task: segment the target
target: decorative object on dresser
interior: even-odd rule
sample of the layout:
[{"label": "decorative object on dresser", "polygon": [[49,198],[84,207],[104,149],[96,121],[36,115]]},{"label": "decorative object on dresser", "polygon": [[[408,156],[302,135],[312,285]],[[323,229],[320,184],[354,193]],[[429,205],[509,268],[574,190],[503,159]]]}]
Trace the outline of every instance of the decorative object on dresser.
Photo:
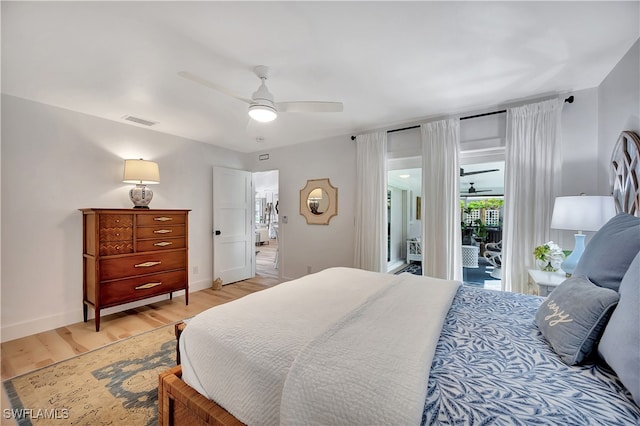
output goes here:
[{"label": "decorative object on dresser", "polygon": [[100,313],[102,309],[159,295],[185,290],[185,303],[188,304],[188,210],[99,209],[88,208],[81,210],[83,214],[83,306],[84,322],[88,321],[88,306],[94,307],[95,315],[95,329],[99,332],[100,324]]},{"label": "decorative object on dresser", "polygon": [[154,162],[141,159],[130,159],[125,161],[123,178],[123,182],[136,184],[136,186],[129,191],[130,198],[134,205],[134,208],[147,208],[153,197],[153,193],[147,184],[156,184],[160,182],[159,169],[158,164]]},{"label": "decorative object on dresser", "polygon": [[575,247],[571,253],[562,263],[562,268],[569,277],[573,273],[585,248],[585,235],[581,233],[584,231],[597,231],[610,219],[616,214],[615,210],[614,201],[611,196],[590,196],[582,195],[578,196],[572,196],[556,197],[551,224],[551,229],[570,230],[575,230],[579,232],[575,235]]}]

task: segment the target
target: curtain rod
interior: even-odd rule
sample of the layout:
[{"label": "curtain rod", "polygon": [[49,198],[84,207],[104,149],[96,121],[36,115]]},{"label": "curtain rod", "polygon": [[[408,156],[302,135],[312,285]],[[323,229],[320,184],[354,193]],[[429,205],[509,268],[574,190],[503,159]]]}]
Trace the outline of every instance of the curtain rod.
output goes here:
[{"label": "curtain rod", "polygon": [[[476,118],[493,115],[499,114],[507,112],[507,109],[503,110],[485,113],[469,116],[461,117],[460,120],[464,120]],[[415,129],[420,127],[420,125],[411,126],[397,129],[389,130],[388,129],[387,134],[406,130]],[[564,100],[564,102],[569,103],[574,103],[574,96],[572,95]],[[351,136],[351,140],[355,140],[357,136]]]}]

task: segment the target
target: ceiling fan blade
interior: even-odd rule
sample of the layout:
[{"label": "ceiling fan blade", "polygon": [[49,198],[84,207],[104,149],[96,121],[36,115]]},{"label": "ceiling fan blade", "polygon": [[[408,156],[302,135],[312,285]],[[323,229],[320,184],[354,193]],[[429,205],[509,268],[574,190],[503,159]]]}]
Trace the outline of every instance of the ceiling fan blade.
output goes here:
[{"label": "ceiling fan blade", "polygon": [[318,112],[343,112],[343,104],[339,102],[305,101],[298,101],[296,102],[280,102],[276,103],[276,108],[282,112],[304,112],[302,113],[311,112],[313,113]]},{"label": "ceiling fan blade", "polygon": [[250,104],[254,101],[238,95],[221,86],[218,85],[206,79],[194,74],[187,71],[181,71],[177,74],[184,78],[192,81],[222,93],[249,104]]},{"label": "ceiling fan blade", "polygon": [[499,171],[499,169],[494,169],[482,170],[478,171],[464,172],[464,169],[460,169],[460,176],[462,177],[466,176],[479,174],[492,172]]}]

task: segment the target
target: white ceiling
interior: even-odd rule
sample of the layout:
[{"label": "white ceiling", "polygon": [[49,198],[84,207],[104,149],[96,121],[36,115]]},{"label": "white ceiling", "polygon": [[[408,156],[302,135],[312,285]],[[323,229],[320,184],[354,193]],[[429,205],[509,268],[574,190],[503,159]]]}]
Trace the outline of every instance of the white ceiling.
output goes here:
[{"label": "white ceiling", "polygon": [[[639,37],[639,2],[625,2],[147,2],[2,2],[2,92],[120,122],[126,114],[157,122],[151,129],[241,151],[248,152],[407,123],[438,114],[464,113],[529,98],[596,87]],[[268,125],[249,122],[246,104],[177,76],[178,71],[187,70],[248,98],[260,83],[251,70],[260,63],[272,67],[272,75],[267,84],[277,101],[314,100],[344,102],[344,113],[285,113]]]}]

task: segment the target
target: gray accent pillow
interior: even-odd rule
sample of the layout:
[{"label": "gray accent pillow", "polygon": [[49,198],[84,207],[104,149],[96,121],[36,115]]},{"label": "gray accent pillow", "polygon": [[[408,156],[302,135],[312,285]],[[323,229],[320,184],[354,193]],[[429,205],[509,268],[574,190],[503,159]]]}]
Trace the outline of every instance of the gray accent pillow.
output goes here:
[{"label": "gray accent pillow", "polygon": [[599,338],[609,318],[619,299],[618,292],[597,286],[584,277],[570,277],[557,287],[538,308],[535,319],[537,326],[552,348],[560,357],[565,364],[572,365],[581,364],[595,349]]},{"label": "gray accent pillow", "polygon": [[640,252],[632,262],[622,281],[619,291],[620,299],[605,329],[601,340],[598,346],[598,351],[601,356],[617,374],[621,381],[630,392],[636,402],[640,407]]},{"label": "gray accent pillow", "polygon": [[575,276],[584,276],[594,283],[599,286],[617,290],[623,277],[637,253],[640,252],[640,218],[632,216],[626,213],[620,213],[611,219],[592,237],[580,259],[573,274]]}]

